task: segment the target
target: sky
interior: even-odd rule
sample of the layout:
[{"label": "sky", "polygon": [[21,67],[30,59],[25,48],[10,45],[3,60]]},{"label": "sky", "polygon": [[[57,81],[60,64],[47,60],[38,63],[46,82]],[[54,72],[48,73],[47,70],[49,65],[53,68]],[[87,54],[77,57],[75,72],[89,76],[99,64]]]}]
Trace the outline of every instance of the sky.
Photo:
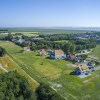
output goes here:
[{"label": "sky", "polygon": [[0,27],[100,27],[100,0],[0,0]]}]

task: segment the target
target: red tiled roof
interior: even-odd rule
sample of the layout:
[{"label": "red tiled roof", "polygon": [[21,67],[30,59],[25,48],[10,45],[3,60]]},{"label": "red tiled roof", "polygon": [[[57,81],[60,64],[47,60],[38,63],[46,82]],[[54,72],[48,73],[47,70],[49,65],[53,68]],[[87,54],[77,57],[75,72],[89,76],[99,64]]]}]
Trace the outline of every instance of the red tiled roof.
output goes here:
[{"label": "red tiled roof", "polygon": [[74,54],[69,54],[70,59],[72,60],[76,57],[75,56]]}]

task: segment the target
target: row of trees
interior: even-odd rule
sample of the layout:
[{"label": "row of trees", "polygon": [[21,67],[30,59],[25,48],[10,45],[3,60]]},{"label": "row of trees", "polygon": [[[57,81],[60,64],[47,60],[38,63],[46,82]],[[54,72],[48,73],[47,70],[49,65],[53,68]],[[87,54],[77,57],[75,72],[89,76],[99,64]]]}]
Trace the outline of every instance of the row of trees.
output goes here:
[{"label": "row of trees", "polygon": [[51,88],[50,89],[49,85],[42,83],[40,85],[36,90],[35,93],[32,89],[30,85],[26,79],[23,76],[19,75],[15,70],[14,72],[10,72],[3,74],[0,75],[0,100],[64,100],[64,98],[63,98],[56,92]]},{"label": "row of trees", "polygon": [[0,75],[0,100],[34,100],[35,96],[34,97],[34,93],[31,88],[31,87],[28,83],[28,82],[24,77],[19,75],[15,70],[14,72],[10,72]]},{"label": "row of trees", "polygon": [[[32,37],[30,37],[22,35],[22,39],[26,40],[24,41],[26,42],[19,43],[15,41],[16,44],[22,46],[22,47],[26,46],[30,46],[31,50],[37,50],[42,48],[49,49],[62,49],[64,50],[66,54],[73,53],[79,50],[86,49],[88,49],[96,47],[96,40],[94,39],[85,40],[81,39],[78,39],[74,37],[74,34],[55,34],[51,35],[46,34],[42,35],[39,35],[40,38],[45,38],[42,40],[40,39],[39,41],[38,39],[36,40]],[[15,36],[9,33],[7,37],[6,36],[6,40],[8,40],[12,41],[12,39],[18,40],[19,38],[15,33]],[[68,43],[66,42],[55,42],[56,40],[59,41],[57,40],[62,40],[65,39],[69,41]]]}]

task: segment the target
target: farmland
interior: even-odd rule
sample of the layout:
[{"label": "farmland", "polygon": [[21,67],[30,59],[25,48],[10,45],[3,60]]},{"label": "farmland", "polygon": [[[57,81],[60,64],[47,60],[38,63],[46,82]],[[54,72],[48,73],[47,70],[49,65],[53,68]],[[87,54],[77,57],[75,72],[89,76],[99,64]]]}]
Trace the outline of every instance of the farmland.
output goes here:
[{"label": "farmland", "polygon": [[[100,98],[98,95],[100,94],[99,87],[100,89],[100,81],[99,83],[100,77],[96,77],[96,78],[86,83],[84,83],[84,81],[92,78],[100,74],[100,71],[98,71],[94,73],[90,76],[83,79],[78,78],[78,77],[70,75],[68,74],[71,72],[76,68],[72,67],[69,67],[68,64],[71,63],[63,59],[59,60],[53,60],[48,58],[48,56],[44,57],[42,57],[38,56],[38,51],[23,52],[21,47],[18,46],[10,42],[0,42],[0,46],[4,47],[6,49],[7,53],[8,54],[3,57],[4,58],[0,58],[0,61],[5,68],[10,71],[12,70],[16,70],[21,74],[27,77],[30,82],[31,83],[36,87],[38,84],[37,82],[40,82],[42,81],[46,82],[52,86],[50,87],[52,87],[58,91],[58,93],[59,93],[70,100],[99,100]],[[37,81],[36,83],[35,81],[32,82],[33,78],[34,79]],[[99,47],[98,45],[96,50],[100,50],[97,48]],[[41,66],[41,62],[43,63]]]},{"label": "farmland", "polygon": [[12,33],[27,33],[25,34],[29,33],[40,34],[60,34],[65,33],[66,34],[79,33],[92,32],[88,30],[71,30],[57,29],[43,29],[29,28],[9,28],[8,31]]},{"label": "farmland", "polygon": [[38,36],[38,32],[13,32],[10,34],[20,33],[24,35],[29,37],[34,36]]}]

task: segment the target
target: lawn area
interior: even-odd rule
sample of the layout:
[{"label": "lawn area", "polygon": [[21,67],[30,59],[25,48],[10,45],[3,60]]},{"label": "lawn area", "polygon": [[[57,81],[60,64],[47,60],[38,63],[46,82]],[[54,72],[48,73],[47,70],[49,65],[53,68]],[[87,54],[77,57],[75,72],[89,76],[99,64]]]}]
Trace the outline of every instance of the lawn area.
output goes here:
[{"label": "lawn area", "polygon": [[0,70],[0,74],[3,74],[4,72],[1,68]]},{"label": "lawn area", "polygon": [[98,46],[92,50],[94,51],[89,54],[90,55],[94,56],[98,58],[99,58],[100,61],[100,45],[96,45]]},{"label": "lawn area", "polygon": [[[4,56],[7,58],[2,58],[0,61],[0,62],[4,64],[6,63],[6,65],[4,65],[6,69],[11,70],[17,69],[23,76],[24,74],[28,77],[27,75],[29,75],[34,79],[39,82],[43,81],[48,83],[55,89],[63,96],[67,98],[69,100],[99,100],[100,98],[99,93],[100,95],[100,77],[98,77],[86,83],[82,82],[89,79],[91,79],[90,78],[100,74],[100,71],[93,73],[94,74],[90,76],[83,79],[78,78],[77,76],[69,75],[69,73],[73,71],[76,68],[72,67],[68,67],[67,65],[71,62],[69,62],[63,59],[59,60],[57,60],[49,59],[48,56],[44,57],[41,57],[37,55],[38,53],[38,51],[34,52],[33,51],[27,52],[22,52],[22,48],[10,42],[0,42],[0,46],[4,47],[7,50],[8,54],[8,55]],[[12,62],[13,64],[9,64],[10,61],[10,63]],[[16,65],[13,65],[14,63]],[[10,67],[7,66],[9,65]]]}]

